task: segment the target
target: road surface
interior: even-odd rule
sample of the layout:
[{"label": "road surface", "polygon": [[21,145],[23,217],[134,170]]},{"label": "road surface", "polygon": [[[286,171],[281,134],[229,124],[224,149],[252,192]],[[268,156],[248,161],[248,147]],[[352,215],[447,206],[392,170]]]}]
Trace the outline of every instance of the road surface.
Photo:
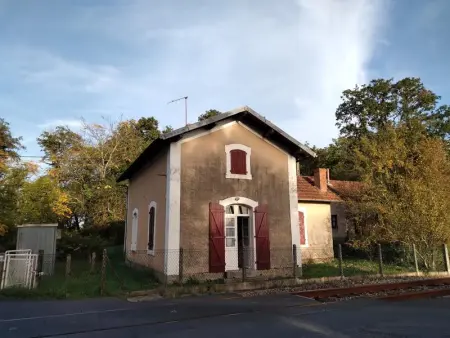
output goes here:
[{"label": "road surface", "polygon": [[362,299],[333,303],[321,303],[291,295],[273,295],[251,298],[242,298],[230,296],[208,296],[135,303],[114,299],[104,299],[73,301],[0,301],[0,338],[40,337],[101,338],[134,337],[176,337],[215,338],[246,337],[251,338],[278,337],[450,337],[450,298],[430,299],[394,303],[383,301]]}]

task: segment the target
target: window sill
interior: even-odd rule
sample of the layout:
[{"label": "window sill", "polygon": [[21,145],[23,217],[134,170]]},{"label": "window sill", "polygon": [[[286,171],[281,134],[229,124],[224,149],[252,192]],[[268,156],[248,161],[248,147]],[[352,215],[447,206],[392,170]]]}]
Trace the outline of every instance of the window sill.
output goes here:
[{"label": "window sill", "polygon": [[147,250],[147,254],[153,256],[155,256],[155,254],[154,250]]},{"label": "window sill", "polygon": [[226,178],[239,179],[246,179],[250,180],[252,179],[252,175],[250,174],[237,174],[227,173],[226,176]]}]

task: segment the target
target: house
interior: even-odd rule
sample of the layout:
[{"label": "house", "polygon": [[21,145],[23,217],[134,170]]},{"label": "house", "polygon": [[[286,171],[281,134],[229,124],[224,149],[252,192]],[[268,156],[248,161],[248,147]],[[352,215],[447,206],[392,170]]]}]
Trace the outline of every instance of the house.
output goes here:
[{"label": "house", "polygon": [[293,264],[301,265],[301,257],[303,249],[312,250],[319,245],[332,255],[332,245],[331,234],[324,243],[318,243],[325,236],[315,235],[316,223],[327,222],[329,232],[330,212],[310,201],[302,200],[302,193],[298,191],[298,164],[308,156],[316,156],[314,152],[290,136],[250,108],[243,107],[176,130],[163,135],[152,143],[117,180],[128,180],[127,215],[125,238],[125,250],[129,262],[150,267],[162,278],[169,279],[179,276],[201,276],[208,279],[223,278],[225,272],[230,275],[245,266],[249,273],[279,274],[292,273]]},{"label": "house", "polygon": [[[350,193],[360,188],[361,184],[359,182],[336,180],[330,180],[329,169],[321,168],[317,168],[314,172],[314,176],[298,176],[299,211],[302,207],[305,212],[305,217],[309,218],[305,226],[306,230],[301,229],[301,244],[303,244],[302,253],[303,262],[309,261],[321,261],[329,259],[333,257],[332,248],[330,252],[330,243],[344,243],[348,237],[349,223],[346,213],[346,208],[343,202],[345,197],[348,197]],[[315,217],[314,226],[314,230],[308,227],[311,223],[311,217]],[[300,224],[302,228],[302,217],[300,217]]]}]

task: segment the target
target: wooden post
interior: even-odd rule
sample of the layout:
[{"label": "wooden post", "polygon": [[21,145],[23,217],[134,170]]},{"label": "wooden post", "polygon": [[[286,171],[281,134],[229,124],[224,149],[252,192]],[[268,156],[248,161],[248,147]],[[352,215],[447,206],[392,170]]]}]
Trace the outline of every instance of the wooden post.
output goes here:
[{"label": "wooden post", "polygon": [[37,265],[36,270],[36,279],[39,283],[40,279],[41,281],[43,269],[44,253],[44,250],[39,250],[38,253]]},{"label": "wooden post", "polygon": [[413,244],[413,253],[415,268],[416,274],[418,277],[419,273],[419,269],[418,264],[417,253],[415,244]]},{"label": "wooden post", "polygon": [[297,256],[297,248],[296,244],[293,244],[293,277],[296,278],[297,278],[297,267],[298,263]]},{"label": "wooden post", "polygon": [[342,245],[340,244],[338,244],[338,251],[339,265],[339,269],[341,278],[344,278],[343,261],[342,249]]},{"label": "wooden post", "polygon": [[184,260],[184,252],[183,248],[180,248],[179,253],[179,282],[182,283],[183,281],[183,276],[184,270],[183,272]]},{"label": "wooden post", "polygon": [[378,256],[379,270],[379,274],[382,276],[384,276],[383,271],[382,253],[382,251],[381,244],[378,244]]},{"label": "wooden post", "polygon": [[107,253],[106,249],[103,249],[102,259],[101,276],[100,294],[104,296],[106,277]]},{"label": "wooden post", "polygon": [[71,254],[68,254],[66,258],[66,268],[65,275],[67,279],[70,276],[71,272]]},{"label": "wooden post", "polygon": [[93,273],[95,272],[96,254],[94,251],[90,257],[90,262],[91,266],[90,268],[90,272]]},{"label": "wooden post", "polygon": [[445,266],[447,273],[450,274],[450,265],[448,252],[448,248],[446,244],[443,244],[443,250]]}]

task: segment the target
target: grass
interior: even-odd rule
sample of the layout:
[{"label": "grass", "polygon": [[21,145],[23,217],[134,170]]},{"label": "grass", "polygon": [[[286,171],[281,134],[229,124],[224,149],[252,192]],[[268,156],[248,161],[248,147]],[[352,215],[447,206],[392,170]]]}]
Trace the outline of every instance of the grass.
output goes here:
[{"label": "grass", "polygon": [[[15,288],[5,289],[0,291],[0,298],[27,298],[50,299],[74,299],[98,297],[101,296],[101,257],[96,263],[95,270],[91,272],[91,266],[87,259],[72,259],[70,276],[66,277],[65,271],[66,265],[65,261],[55,261],[54,275],[42,277],[37,288],[31,290],[19,288]],[[133,268],[127,265],[122,255],[121,249],[112,248],[108,250],[108,259],[105,276],[103,296],[125,296],[127,292],[139,290],[156,288],[159,284],[153,273],[150,270]]]},{"label": "grass", "polygon": [[[376,260],[352,259],[346,259],[343,263],[344,276],[349,277],[349,276],[366,275],[376,275],[379,271],[378,263]],[[306,264],[303,265],[303,278],[312,278],[327,277],[340,276],[339,261],[336,259],[326,263]],[[383,264],[383,273],[388,275],[391,274],[398,274],[415,271],[412,266],[406,266],[391,264]]]}]

